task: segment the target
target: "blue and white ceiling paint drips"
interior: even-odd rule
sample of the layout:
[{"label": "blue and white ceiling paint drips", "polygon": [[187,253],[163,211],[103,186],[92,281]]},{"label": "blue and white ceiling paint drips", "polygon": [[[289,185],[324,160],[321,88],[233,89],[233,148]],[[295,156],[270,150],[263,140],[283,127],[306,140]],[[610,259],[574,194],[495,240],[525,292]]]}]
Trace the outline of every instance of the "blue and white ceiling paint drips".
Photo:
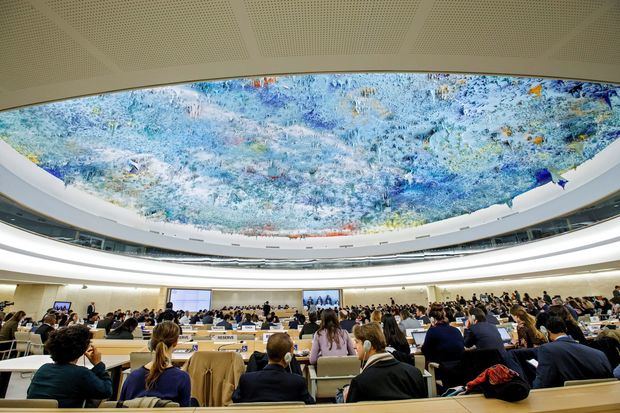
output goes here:
[{"label": "blue and white ceiling paint drips", "polygon": [[562,174],[596,155],[620,136],[620,88],[612,85],[541,79],[468,75],[408,74],[329,74],[243,79],[189,84],[108,94],[70,100],[0,113],[0,138],[48,172],[70,185],[156,221],[183,223],[224,233],[292,237],[319,237],[373,233],[416,226],[472,212],[501,202],[510,205],[513,197],[551,181],[562,187],[572,185]]}]

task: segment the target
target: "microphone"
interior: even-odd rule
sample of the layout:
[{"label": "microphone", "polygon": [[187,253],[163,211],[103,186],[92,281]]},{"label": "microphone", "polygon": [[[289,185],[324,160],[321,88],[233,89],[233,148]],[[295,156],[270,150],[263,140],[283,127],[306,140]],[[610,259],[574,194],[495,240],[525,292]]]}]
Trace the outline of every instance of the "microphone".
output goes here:
[{"label": "microphone", "polygon": [[[217,351],[219,351],[223,348],[227,346],[240,344],[244,344],[246,342],[244,341],[240,341],[239,343],[235,342],[227,343],[223,344],[218,347]],[[237,352],[239,352],[239,350],[237,349],[234,350]]]}]

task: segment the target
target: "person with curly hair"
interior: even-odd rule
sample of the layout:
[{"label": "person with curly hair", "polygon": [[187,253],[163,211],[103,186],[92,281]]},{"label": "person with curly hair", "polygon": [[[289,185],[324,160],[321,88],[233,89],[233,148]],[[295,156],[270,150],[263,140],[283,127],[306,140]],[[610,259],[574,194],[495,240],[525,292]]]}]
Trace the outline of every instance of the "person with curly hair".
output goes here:
[{"label": "person with curly hair", "polygon": [[[94,347],[90,345],[91,334],[87,326],[80,325],[74,325],[51,332],[45,346],[54,363],[45,364],[39,368],[33,377],[27,392],[27,399],[57,399],[60,408],[77,408],[85,406],[87,400],[99,400],[106,399],[112,396],[112,381],[101,358],[101,353]],[[94,367],[90,369],[76,364],[83,354]]]}]

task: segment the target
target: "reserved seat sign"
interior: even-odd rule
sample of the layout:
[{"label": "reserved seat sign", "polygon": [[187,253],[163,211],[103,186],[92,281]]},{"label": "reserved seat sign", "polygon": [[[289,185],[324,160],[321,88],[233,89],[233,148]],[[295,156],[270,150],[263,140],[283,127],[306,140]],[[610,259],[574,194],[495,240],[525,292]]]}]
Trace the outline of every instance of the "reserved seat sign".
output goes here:
[{"label": "reserved seat sign", "polygon": [[225,343],[236,342],[237,340],[237,335],[223,334],[219,335],[214,335],[213,337],[213,341],[219,343]]}]

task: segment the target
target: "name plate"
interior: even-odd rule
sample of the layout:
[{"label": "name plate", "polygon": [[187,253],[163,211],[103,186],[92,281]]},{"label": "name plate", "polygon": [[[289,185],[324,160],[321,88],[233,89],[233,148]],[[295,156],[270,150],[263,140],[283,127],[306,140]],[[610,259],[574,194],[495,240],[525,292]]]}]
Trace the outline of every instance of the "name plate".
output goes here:
[{"label": "name plate", "polygon": [[214,331],[225,331],[225,326],[212,326],[211,330],[212,329]]},{"label": "name plate", "polygon": [[281,327],[283,326],[270,326],[269,330],[271,331],[278,332],[282,332],[286,331]]},{"label": "name plate", "polygon": [[178,341],[183,342],[192,341],[192,339],[191,335],[179,335]]},{"label": "name plate", "polygon": [[254,325],[242,325],[241,331],[251,332],[255,332],[256,330],[256,326]]},{"label": "name plate", "polygon": [[214,335],[213,337],[213,341],[219,343],[225,343],[236,342],[237,340],[237,336],[235,335],[219,334],[221,335]]},{"label": "name plate", "polygon": [[263,333],[263,343],[267,343],[270,336],[274,334],[272,333]]},{"label": "name plate", "polygon": [[595,323],[600,322],[600,318],[597,316],[591,316],[590,318],[590,322],[594,322]]}]

